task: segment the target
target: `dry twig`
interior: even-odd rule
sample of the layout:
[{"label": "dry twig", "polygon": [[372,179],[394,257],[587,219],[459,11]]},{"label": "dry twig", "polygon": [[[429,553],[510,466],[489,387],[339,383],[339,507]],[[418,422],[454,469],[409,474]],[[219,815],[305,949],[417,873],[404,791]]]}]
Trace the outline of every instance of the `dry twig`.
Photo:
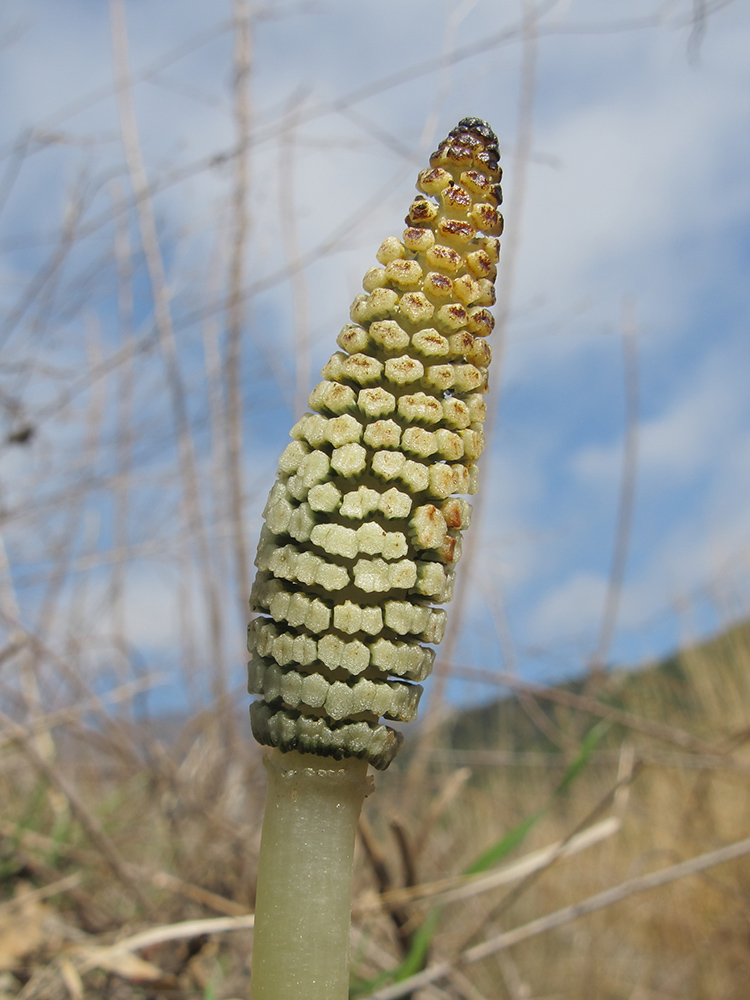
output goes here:
[{"label": "dry twig", "polygon": [[483,959],[547,931],[563,925],[588,914],[612,905],[635,894],[647,891],[726,862],[750,854],[750,837],[715,851],[710,852],[650,874],[629,880],[619,885],[497,936],[467,950],[460,954],[455,963],[445,962],[438,963],[394,985],[371,993],[366,1000],[392,1000],[409,995],[423,986],[448,976],[456,966],[461,967]]}]

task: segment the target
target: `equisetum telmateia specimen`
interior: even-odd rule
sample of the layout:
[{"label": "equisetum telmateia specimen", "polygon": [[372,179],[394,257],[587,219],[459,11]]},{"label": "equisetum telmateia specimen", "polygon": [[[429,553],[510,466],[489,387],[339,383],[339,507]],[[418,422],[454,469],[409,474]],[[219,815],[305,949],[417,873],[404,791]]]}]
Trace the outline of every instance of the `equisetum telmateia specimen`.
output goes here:
[{"label": "equisetum telmateia specimen", "polygon": [[[397,752],[402,736],[379,719],[410,721],[415,717],[424,679],[428,676],[447,621],[442,605],[451,599],[462,531],[469,526],[471,507],[463,497],[478,490],[477,460],[483,450],[491,312],[502,228],[499,153],[495,134],[480,118],[464,118],[440,145],[417,180],[421,192],[410,206],[402,238],[388,237],[381,245],[337,341],[340,350],[331,356],[309,398],[310,411],[294,426],[266,506],[250,608],[259,614],[249,627],[249,692],[262,696],[250,708],[255,739],[282,751],[269,762],[269,793],[261,852],[252,979],[252,997],[346,997],[346,953],[350,897],[344,899],[338,947],[342,959],[320,958],[327,945],[319,941],[299,959],[299,969],[280,984],[278,964],[289,968],[288,940],[317,922],[331,925],[331,898],[324,912],[309,912],[298,927],[277,932],[288,939],[275,950],[262,926],[262,907],[282,907],[281,871],[293,896],[287,910],[290,920],[304,908],[288,866],[298,865],[297,877],[308,884],[315,866],[321,869],[313,909],[327,891],[332,866],[349,864],[368,764],[384,770]],[[299,817],[305,793],[298,782],[302,772],[328,777],[342,788],[353,774],[359,785],[338,859],[321,860],[318,852],[335,840],[330,811],[319,817],[321,845],[310,846],[307,860],[287,842],[295,823],[314,841],[313,822]],[[285,861],[273,860],[282,839],[286,844]],[[339,979],[323,981],[337,962]],[[296,817],[281,817],[293,801]]]}]

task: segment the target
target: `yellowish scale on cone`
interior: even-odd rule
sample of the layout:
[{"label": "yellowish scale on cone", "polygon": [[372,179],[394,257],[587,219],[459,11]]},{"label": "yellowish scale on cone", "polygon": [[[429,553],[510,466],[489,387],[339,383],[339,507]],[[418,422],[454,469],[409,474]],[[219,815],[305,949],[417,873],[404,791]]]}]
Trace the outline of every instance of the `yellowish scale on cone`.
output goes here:
[{"label": "yellowish scale on cone", "polygon": [[402,735],[379,720],[409,721],[415,718],[423,681],[432,669],[434,649],[444,635],[446,614],[438,605],[450,601],[463,532],[470,522],[471,506],[463,497],[478,490],[478,459],[482,452],[492,316],[502,220],[499,156],[495,134],[484,121],[468,117],[449,133],[418,177],[419,194],[410,206],[402,238],[388,237],[381,245],[337,339],[337,346],[309,399],[310,411],[294,426],[264,512],[265,522],[258,549],[250,609],[260,615],[248,627],[249,692],[261,696],[250,708],[254,735],[261,744],[338,758],[358,757],[383,770],[397,753]]}]

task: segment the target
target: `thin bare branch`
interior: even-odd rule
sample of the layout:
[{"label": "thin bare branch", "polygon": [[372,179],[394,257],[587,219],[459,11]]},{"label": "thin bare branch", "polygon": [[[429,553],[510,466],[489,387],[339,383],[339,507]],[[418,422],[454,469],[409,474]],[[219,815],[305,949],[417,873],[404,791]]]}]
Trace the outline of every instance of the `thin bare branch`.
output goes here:
[{"label": "thin bare branch", "polygon": [[[130,79],[127,35],[124,0],[110,0],[110,12],[119,108],[123,142],[130,178],[137,204],[141,236],[151,284],[158,341],[164,362],[174,418],[177,430],[178,446],[188,524],[195,537],[195,546],[208,614],[213,695],[217,705],[226,703],[227,673],[222,636],[222,614],[202,509],[195,451],[189,421],[185,388],[180,371],[165,272],[140,144]],[[221,730],[230,744],[234,742],[235,725],[233,713],[227,713]]]},{"label": "thin bare branch", "polygon": [[84,191],[78,190],[66,206],[61,229],[56,245],[45,265],[36,272],[13,307],[7,312],[0,327],[0,348],[4,348],[8,340],[15,332],[29,309],[37,303],[47,287],[58,275],[76,240],[80,235],[80,225],[88,202]]},{"label": "thin bare branch", "polygon": [[[234,25],[233,19],[224,19],[201,31],[168,50],[146,67],[132,75],[133,85],[145,82],[197,50],[232,30]],[[117,84],[105,84],[94,89],[40,120],[31,129],[32,136],[36,133],[42,134],[57,131],[65,121],[111,98],[116,92]],[[0,162],[14,152],[16,146],[0,150]]]},{"label": "thin bare branch", "polygon": [[441,962],[396,984],[370,993],[366,1000],[397,1000],[428,984],[438,981],[449,975],[456,966],[461,967],[483,959],[524,941],[621,901],[633,895],[656,888],[738,858],[750,854],[750,837],[715,851],[710,852],[650,874],[629,880],[577,903],[563,908],[489,940],[462,953],[455,963]]},{"label": "thin bare branch", "polygon": [[451,675],[529,692],[539,699],[550,701],[601,717],[664,742],[670,743],[688,750],[720,757],[726,757],[726,751],[672,726],[618,709],[592,697],[574,694],[562,688],[554,688],[523,681],[510,674],[469,667],[450,665]]},{"label": "thin bare branch", "polygon": [[242,366],[242,337],[244,316],[242,291],[250,226],[249,201],[249,144],[251,113],[249,90],[252,62],[251,18],[248,0],[234,0],[235,34],[234,63],[234,116],[238,153],[235,159],[235,176],[231,204],[232,243],[229,262],[229,295],[227,309],[227,345],[225,369],[226,396],[227,472],[234,535],[232,544],[236,576],[236,591],[241,620],[246,617],[250,577],[250,565],[245,517],[243,461],[243,417],[244,411],[241,382]]},{"label": "thin bare branch", "polygon": [[70,875],[34,890],[29,890],[15,896],[9,901],[0,903],[0,916],[7,916],[32,902],[42,901],[55,895],[64,893],[77,887],[83,879],[83,872],[75,872]]},{"label": "thin bare branch", "polygon": [[[297,420],[306,409],[311,377],[311,339],[309,293],[306,270],[301,268],[290,275],[294,313],[295,345],[294,355],[295,369],[294,413]],[[300,256],[295,199],[295,132],[291,129],[282,135],[279,145],[278,182],[281,231],[286,259],[290,264]]]},{"label": "thin bare branch", "polygon": [[[76,719],[85,716],[88,712],[103,708],[103,704],[116,704],[131,700],[136,695],[157,686],[163,681],[163,677],[156,675],[126,683],[99,697],[81,700],[70,706],[44,715],[37,715],[30,720],[26,728],[30,738],[49,731],[58,726],[70,723]],[[16,737],[12,734],[0,734],[0,748],[16,742]]]},{"label": "thin bare branch", "polygon": [[448,776],[443,787],[438,795],[432,799],[426,815],[414,838],[414,854],[417,859],[421,856],[430,835],[441,818],[449,809],[466,785],[471,776],[471,770],[467,767],[459,767]]},{"label": "thin bare branch", "polygon": [[359,916],[376,910],[381,906],[407,906],[427,900],[435,907],[467,899],[511,883],[543,869],[554,859],[572,856],[597,844],[619,832],[622,821],[616,817],[609,817],[564,841],[560,841],[525,856],[514,862],[485,874],[469,876],[456,876],[410,887],[388,889],[375,900],[364,898],[354,903],[353,914]]},{"label": "thin bare branch", "polygon": [[623,305],[622,328],[622,343],[624,359],[625,408],[625,434],[622,463],[621,482],[613,553],[600,629],[595,649],[590,660],[589,669],[594,679],[605,671],[610,649],[615,636],[629,551],[637,483],[640,399],[637,333],[633,303],[627,300]]},{"label": "thin bare branch", "polygon": [[204,934],[218,934],[252,929],[254,925],[254,914],[242,916],[199,919],[179,922],[174,924],[158,926],[123,939],[108,947],[96,948],[87,948],[79,953],[85,959],[84,969],[96,967],[99,963],[124,954],[130,953],[165,942],[197,937]]},{"label": "thin bare branch", "polygon": [[[373,871],[378,888],[380,900],[386,899],[393,890],[393,881],[387,864],[385,855],[366,816],[361,814],[358,825],[358,832],[368,860]],[[404,929],[408,923],[409,917],[398,903],[386,903],[382,904],[393,926],[402,957],[407,954],[410,946],[410,936]]]},{"label": "thin bare branch", "polygon": [[[564,856],[567,847],[577,838],[589,834],[599,816],[613,805],[616,796],[623,788],[629,788],[636,774],[640,769],[640,765],[635,768],[627,769],[619,775],[617,781],[583,818],[563,839],[556,850],[550,853],[544,864],[526,874],[516,886],[485,914],[476,929],[462,934],[457,945],[457,950],[464,951],[479,936],[486,925],[502,916],[546,871]],[[608,817],[613,821],[613,832],[619,831],[621,824],[620,817]],[[606,825],[606,820],[597,826]]]},{"label": "thin bare branch", "polygon": [[[129,231],[125,214],[120,210],[124,197],[120,185],[114,184],[110,188],[113,204],[113,214],[115,222],[115,252],[118,286],[118,327],[120,347],[127,351],[128,357],[119,370],[117,430],[116,450],[118,466],[117,480],[113,484],[114,494],[113,533],[115,549],[125,552],[129,541],[128,522],[134,436],[133,431],[134,365],[131,349],[134,336],[133,323],[134,313],[133,286],[134,270]],[[116,559],[113,564],[110,579],[110,609],[114,644],[123,651],[126,647],[125,586],[127,564],[125,559]]]},{"label": "thin bare branch", "polygon": [[57,766],[41,755],[37,749],[33,736],[4,713],[0,711],[0,721],[8,736],[23,749],[32,765],[67,801],[72,812],[91,841],[97,848],[115,876],[131,896],[138,901],[146,912],[150,912],[151,906],[138,882],[132,878],[120,853],[104,831],[99,821],[88,808]]}]

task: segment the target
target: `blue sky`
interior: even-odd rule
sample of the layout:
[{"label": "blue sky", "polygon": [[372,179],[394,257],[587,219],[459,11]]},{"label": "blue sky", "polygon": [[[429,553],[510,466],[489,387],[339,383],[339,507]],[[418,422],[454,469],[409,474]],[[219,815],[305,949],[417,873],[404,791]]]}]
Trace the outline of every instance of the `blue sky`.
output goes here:
[{"label": "blue sky", "polygon": [[[260,512],[293,416],[295,287],[287,277],[281,206],[292,206],[297,247],[310,258],[302,280],[309,305],[312,382],[326,359],[382,238],[399,233],[418,170],[438,140],[467,113],[488,119],[499,135],[505,172],[506,232],[518,238],[506,349],[492,394],[498,411],[491,449],[484,455],[482,540],[472,567],[460,663],[500,669],[511,645],[522,676],[553,680],[580,671],[596,646],[613,549],[624,440],[623,314],[637,327],[640,392],[636,502],[626,575],[611,662],[637,664],[747,613],[750,544],[750,395],[747,390],[750,239],[750,13],[743,3],[705,3],[705,20],[695,23],[693,2],[547,2],[538,8],[531,147],[523,202],[519,200],[518,138],[523,6],[518,2],[397,0],[364,5],[333,1],[258,6],[253,17],[250,234],[243,366],[247,527],[257,537]],[[0,220],[0,309],[8,317],[28,295],[27,308],[6,342],[0,389],[22,408],[2,412],[4,436],[22,416],[38,428],[31,445],[3,447],[0,464],[7,569],[3,590],[29,628],[86,637],[98,665],[109,647],[118,367],[91,387],[62,396],[119,349],[112,203],[129,195],[115,99],[108,5],[81,0],[7,0],[0,15],[0,194],[8,193]],[[140,142],[154,203],[201,474],[206,484],[212,476],[206,359],[206,315],[222,350],[221,275],[227,258],[233,146],[231,3],[125,1]],[[180,537],[174,432],[158,356],[147,345],[153,309],[132,211],[127,218],[136,268],[133,286],[135,333],[145,345],[137,357],[125,609],[129,643],[151,665],[172,664],[188,617],[195,625],[197,669],[207,668],[203,612]],[[75,243],[58,275],[35,295],[33,277],[50,261],[77,190],[86,196]],[[53,547],[68,530],[74,538],[53,624],[37,622]],[[227,657],[236,676],[242,671],[242,625],[233,604],[225,619]],[[90,486],[67,526],[59,506],[38,507],[41,496],[69,498],[83,475]],[[227,568],[227,526],[210,510],[220,576]],[[483,697],[487,690],[461,685],[455,698]]]}]

